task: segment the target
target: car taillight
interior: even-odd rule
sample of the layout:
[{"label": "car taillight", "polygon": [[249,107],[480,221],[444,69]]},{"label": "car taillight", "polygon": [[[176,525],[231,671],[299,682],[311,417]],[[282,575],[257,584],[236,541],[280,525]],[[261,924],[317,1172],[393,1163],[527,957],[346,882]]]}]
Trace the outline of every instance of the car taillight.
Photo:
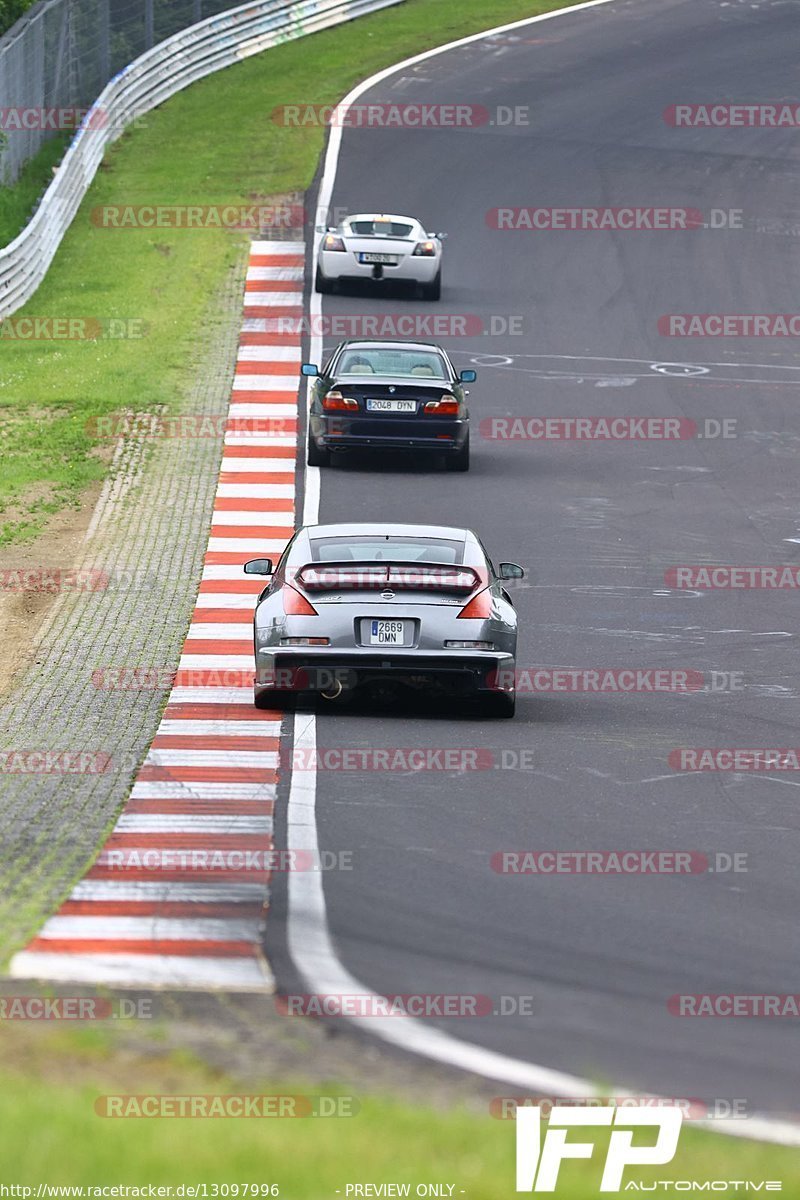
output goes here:
[{"label": "car taillight", "polygon": [[317,611],[303,595],[286,583],[282,589],[283,603],[284,611],[286,615],[302,615],[307,616],[318,615]]},{"label": "car taillight", "polygon": [[437,253],[433,241],[428,240],[417,244],[413,252],[413,256],[418,256],[433,257]]},{"label": "car taillight", "polygon": [[322,248],[327,251],[345,252],[345,246],[342,238],[328,233],[323,240]]},{"label": "car taillight", "polygon": [[322,401],[322,406],[325,411],[350,411],[359,409],[356,399],[344,397],[340,390],[335,389],[327,392]]},{"label": "car taillight", "polygon": [[471,600],[467,604],[457,615],[458,619],[485,619],[491,616],[492,606],[492,597],[489,589],[485,588]]},{"label": "car taillight", "polygon": [[445,393],[436,401],[429,401],[425,403],[422,410],[424,415],[449,416],[454,416],[459,414],[459,404],[456,398],[451,394]]}]

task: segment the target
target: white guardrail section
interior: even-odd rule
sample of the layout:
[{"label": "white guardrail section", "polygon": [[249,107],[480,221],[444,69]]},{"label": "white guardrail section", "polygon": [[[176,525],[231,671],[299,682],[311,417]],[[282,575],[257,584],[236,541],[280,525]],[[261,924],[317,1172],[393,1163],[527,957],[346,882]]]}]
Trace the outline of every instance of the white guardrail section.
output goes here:
[{"label": "white guardrail section", "polygon": [[398,0],[258,0],[207,19],[161,42],[126,66],[102,91],[77,132],[29,224],[16,239],[0,251],[0,320],[10,315],[30,299],[41,282],[98,169],[107,146],[117,138],[131,122],[193,82],[276,45],[402,2]]}]

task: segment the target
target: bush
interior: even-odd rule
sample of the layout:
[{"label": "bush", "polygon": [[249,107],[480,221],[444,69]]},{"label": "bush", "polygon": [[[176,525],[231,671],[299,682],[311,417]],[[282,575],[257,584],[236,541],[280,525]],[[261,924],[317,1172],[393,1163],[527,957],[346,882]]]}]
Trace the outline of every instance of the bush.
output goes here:
[{"label": "bush", "polygon": [[0,35],[6,32],[23,14],[32,4],[34,0],[0,0]]}]

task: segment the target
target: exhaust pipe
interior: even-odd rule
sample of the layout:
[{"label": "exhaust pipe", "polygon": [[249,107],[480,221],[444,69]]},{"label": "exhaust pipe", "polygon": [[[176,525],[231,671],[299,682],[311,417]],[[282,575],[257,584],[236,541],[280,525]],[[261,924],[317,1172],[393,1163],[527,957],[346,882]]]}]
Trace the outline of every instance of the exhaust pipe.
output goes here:
[{"label": "exhaust pipe", "polygon": [[343,688],[341,681],[337,677],[334,681],[334,683],[336,690],[324,691],[321,692],[322,697],[328,700],[335,700],[341,695]]}]

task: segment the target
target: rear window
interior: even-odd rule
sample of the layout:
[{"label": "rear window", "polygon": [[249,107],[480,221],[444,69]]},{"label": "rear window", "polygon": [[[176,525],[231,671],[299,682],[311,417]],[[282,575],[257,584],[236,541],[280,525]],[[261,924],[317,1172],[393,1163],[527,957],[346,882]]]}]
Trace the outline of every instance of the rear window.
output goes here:
[{"label": "rear window", "polygon": [[410,238],[414,226],[404,223],[382,220],[364,220],[362,221],[351,221],[349,225],[349,232],[356,236],[367,236],[395,238]]},{"label": "rear window", "polygon": [[392,561],[397,562],[463,564],[464,542],[446,539],[396,537],[392,536],[376,537],[367,535],[354,537],[337,537],[310,539],[313,562],[334,562],[347,561],[370,562]]},{"label": "rear window", "polygon": [[369,347],[362,349],[356,348],[344,351],[336,365],[337,374],[358,374],[429,379],[447,381],[449,377],[442,357],[434,351],[401,349],[389,347]]}]

